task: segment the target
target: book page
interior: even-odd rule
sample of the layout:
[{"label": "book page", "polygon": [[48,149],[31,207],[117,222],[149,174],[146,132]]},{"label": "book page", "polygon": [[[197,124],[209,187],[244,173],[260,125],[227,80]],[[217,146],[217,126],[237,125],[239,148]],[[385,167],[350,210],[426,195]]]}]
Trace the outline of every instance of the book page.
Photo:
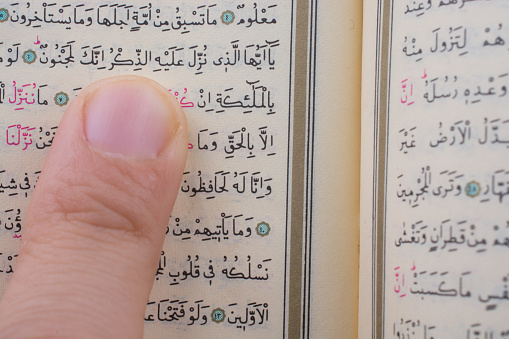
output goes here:
[{"label": "book page", "polygon": [[371,172],[366,174],[363,190],[363,213],[372,213],[363,215],[362,260],[372,271],[364,270],[361,279],[371,280],[363,286],[363,314],[370,317],[373,327],[363,335],[380,338],[505,338],[508,332],[507,315],[509,309],[507,283],[509,273],[506,268],[509,232],[507,214],[509,190],[507,184],[509,131],[506,111],[508,78],[507,53],[509,4],[504,1],[430,1],[417,1],[370,2],[376,10],[377,25],[370,26],[371,55],[365,62],[371,80],[363,92],[363,142],[373,136],[373,143],[363,143],[363,163]]},{"label": "book page", "polygon": [[[320,41],[321,49],[317,49],[316,33],[323,34],[332,21],[329,16],[321,27],[321,16],[336,5],[325,4],[317,18],[317,3],[298,0],[279,2],[270,0],[239,2],[228,0],[213,2],[185,1],[162,1],[113,3],[69,0],[49,3],[26,2],[0,4],[0,115],[0,130],[5,136],[0,146],[3,161],[0,170],[0,296],[14,271],[18,246],[23,240],[23,222],[31,195],[62,115],[69,103],[86,85],[103,78],[124,74],[146,76],[159,82],[175,95],[186,113],[189,127],[189,156],[178,198],[167,228],[166,237],[145,315],[145,338],[166,337],[170,334],[183,338],[212,337],[272,338],[309,336],[310,322],[322,321],[322,311],[333,304],[324,300],[328,292],[315,297],[313,291],[327,290],[339,281],[338,301],[349,302],[349,310],[356,308],[356,254],[356,231],[350,230],[344,249],[338,253],[345,256],[346,266],[334,258],[333,276],[324,275],[332,265],[319,265],[328,254],[323,241],[341,237],[338,230],[329,234],[331,217],[314,202],[330,198],[311,189],[314,184],[323,186],[330,172],[317,170],[315,182],[310,174],[315,165],[331,164],[330,169],[348,168],[349,182],[358,182],[354,166],[334,167],[340,162],[324,156],[343,137],[329,138],[322,132],[329,116],[339,121],[328,94],[336,90],[326,69],[312,64],[314,52],[323,53],[333,38],[331,33]],[[358,93],[358,68],[349,73],[351,88],[342,90],[344,98]],[[342,130],[354,123],[346,139],[355,141],[358,122],[345,116]],[[357,4],[353,32],[345,35],[353,47],[352,35],[359,36],[360,23]],[[331,312],[326,327],[315,326],[314,331],[335,331],[335,313]],[[310,101],[317,82],[323,92],[315,108]],[[354,141],[345,151],[353,164],[358,163]],[[332,52],[326,56],[335,76],[340,71]],[[338,210],[350,209],[349,221],[355,213],[356,198]],[[357,184],[351,184],[344,193],[354,198]],[[353,54],[341,54],[341,61],[359,54],[358,42]],[[354,312],[349,311],[342,323],[350,321]],[[317,258],[310,256],[318,247]],[[337,278],[342,269],[346,271],[343,277]],[[311,231],[317,230],[311,244]],[[319,115],[314,126],[315,111]]]},{"label": "book page", "polygon": [[310,306],[310,328],[307,338],[357,338],[358,259],[359,215],[360,124],[361,45],[362,37],[362,3],[356,0],[339,2],[337,6],[330,6],[330,2],[319,2],[317,10],[317,44],[315,81],[316,88],[311,99],[315,108],[314,124],[315,130],[312,169],[310,173],[312,180],[310,189],[313,199],[310,220],[311,229],[309,250],[310,254],[309,281],[311,292],[309,300]]},{"label": "book page", "polygon": [[374,283],[376,277],[373,271],[374,265],[373,261],[376,260],[374,240],[376,234],[374,220],[374,211],[376,207],[374,191],[375,183],[374,167],[376,163],[375,157],[377,153],[375,149],[376,130],[377,122],[375,118],[375,106],[378,96],[376,81],[378,72],[377,63],[379,53],[377,36],[379,7],[374,0],[369,3],[366,0],[363,9],[362,60],[361,117],[361,152],[360,175],[360,214],[359,221],[360,225],[359,252],[359,292],[358,315],[358,338],[375,338],[373,331],[376,327],[376,316],[373,309],[375,292]]}]

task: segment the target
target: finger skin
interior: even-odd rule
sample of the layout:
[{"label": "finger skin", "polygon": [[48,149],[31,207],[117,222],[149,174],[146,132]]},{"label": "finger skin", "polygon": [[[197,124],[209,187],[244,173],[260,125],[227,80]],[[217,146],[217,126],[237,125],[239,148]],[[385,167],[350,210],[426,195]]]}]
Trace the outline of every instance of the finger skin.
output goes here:
[{"label": "finger skin", "polygon": [[[168,220],[176,198],[187,156],[187,128],[184,114],[173,96],[156,82],[140,77],[117,77],[103,80],[89,86],[72,102],[64,115],[31,199],[14,275],[1,301],[0,308],[0,337],[13,338],[141,338],[143,334],[143,318],[147,300],[152,286]],[[157,155],[145,157],[109,153],[92,145],[87,138],[92,132],[85,129],[88,104],[105,88],[122,88],[126,86],[136,93],[147,91],[163,102],[173,120],[169,130],[169,138]]]}]

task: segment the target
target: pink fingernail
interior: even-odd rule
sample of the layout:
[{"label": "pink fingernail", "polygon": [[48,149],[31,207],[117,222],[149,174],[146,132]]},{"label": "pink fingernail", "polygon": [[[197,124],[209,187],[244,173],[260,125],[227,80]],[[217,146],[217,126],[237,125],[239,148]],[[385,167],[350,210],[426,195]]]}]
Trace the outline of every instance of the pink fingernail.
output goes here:
[{"label": "pink fingernail", "polygon": [[119,154],[141,158],[148,158],[158,155],[175,133],[178,126],[177,107],[163,91],[147,83],[127,80],[108,83],[94,93],[85,105],[85,135],[90,145],[94,148],[105,153]]}]

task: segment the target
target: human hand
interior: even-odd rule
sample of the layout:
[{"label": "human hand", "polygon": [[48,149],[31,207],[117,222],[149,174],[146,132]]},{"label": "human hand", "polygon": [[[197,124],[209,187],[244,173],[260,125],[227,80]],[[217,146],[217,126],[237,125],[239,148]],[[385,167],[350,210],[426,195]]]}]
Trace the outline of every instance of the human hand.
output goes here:
[{"label": "human hand", "polygon": [[89,86],[71,103],[64,115],[31,199],[14,275],[0,303],[0,338],[140,338],[143,334],[143,321],[146,304],[153,282],[167,225],[181,180],[187,155],[187,127],[183,111],[169,92],[153,81],[144,78],[128,76],[105,79]]}]

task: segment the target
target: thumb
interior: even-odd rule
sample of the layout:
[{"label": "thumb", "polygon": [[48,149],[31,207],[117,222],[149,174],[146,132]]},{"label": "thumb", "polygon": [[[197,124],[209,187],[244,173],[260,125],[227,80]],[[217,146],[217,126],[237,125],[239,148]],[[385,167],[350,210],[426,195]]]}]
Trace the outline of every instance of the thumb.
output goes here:
[{"label": "thumb", "polygon": [[187,155],[187,129],[184,114],[174,97],[160,85],[148,79],[128,76],[106,79],[88,86],[71,104],[65,113],[30,202],[15,272],[0,305],[0,333],[7,338],[46,337],[123,338],[142,337],[144,311],[153,282],[166,228],[180,183]]}]

